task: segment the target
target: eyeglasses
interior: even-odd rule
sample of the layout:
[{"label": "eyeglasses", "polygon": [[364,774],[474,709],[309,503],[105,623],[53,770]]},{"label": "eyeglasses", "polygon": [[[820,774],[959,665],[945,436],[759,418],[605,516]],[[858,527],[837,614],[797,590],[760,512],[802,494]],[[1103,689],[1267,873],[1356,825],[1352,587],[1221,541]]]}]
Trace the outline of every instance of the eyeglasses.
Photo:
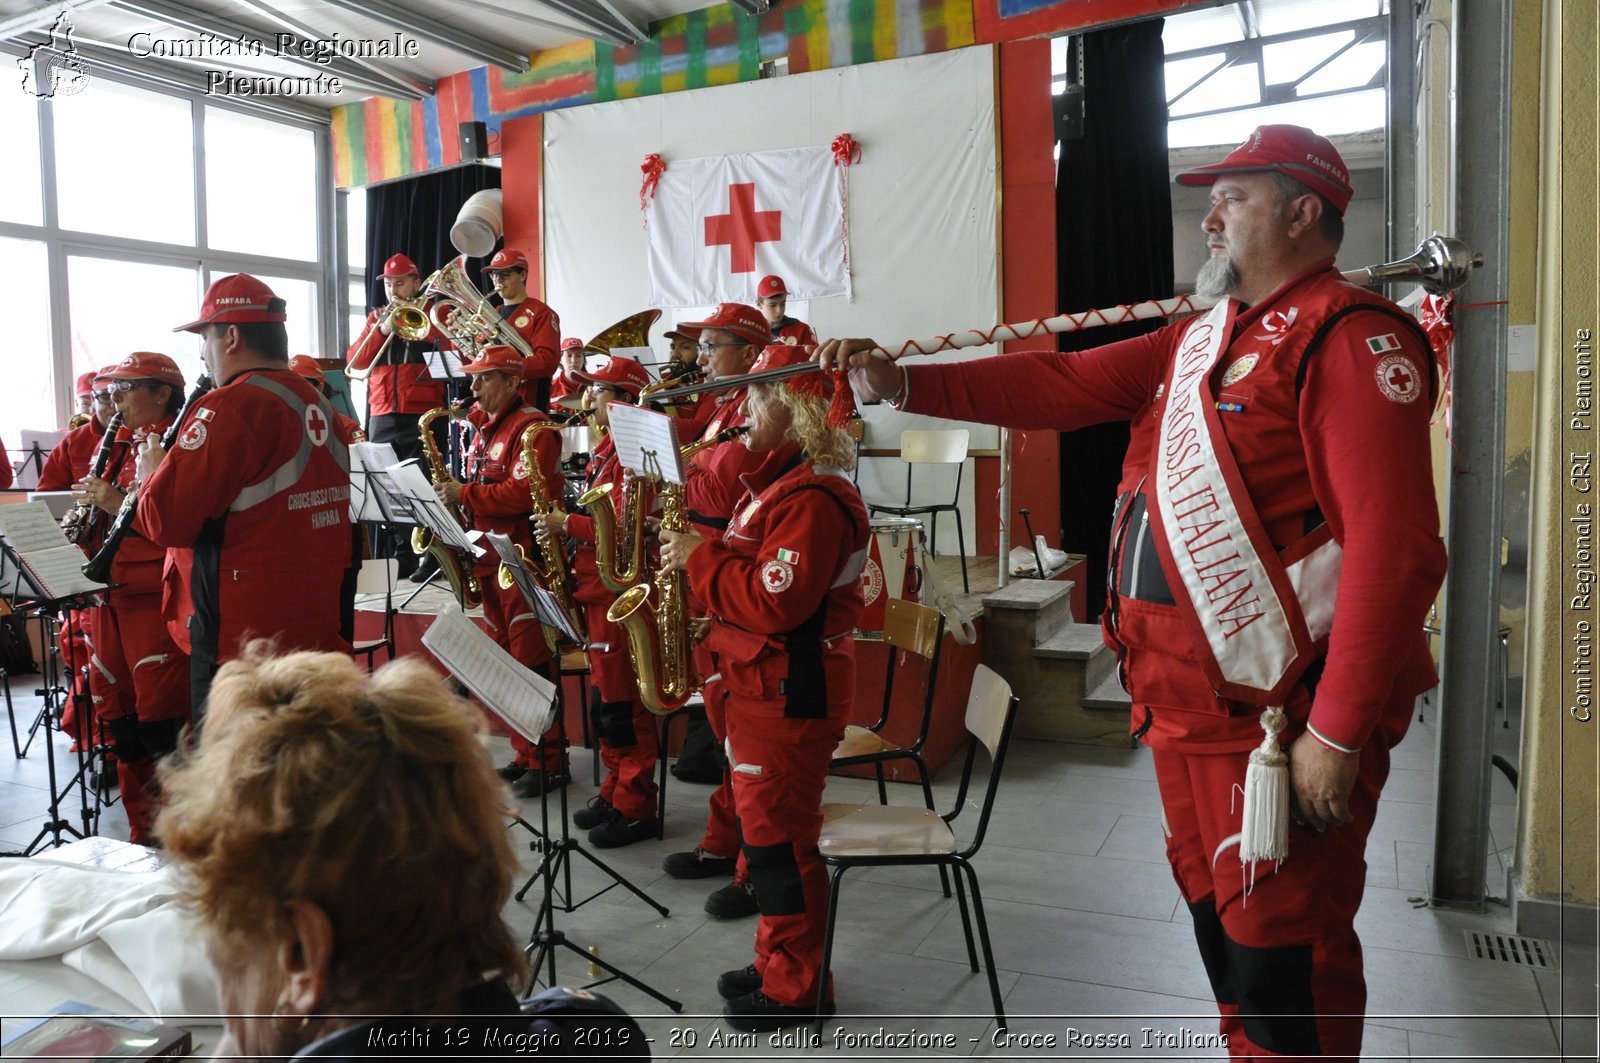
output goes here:
[{"label": "eyeglasses", "polygon": [[96,390],[91,393],[94,401],[101,404],[110,404],[113,400],[113,392],[110,390]]},{"label": "eyeglasses", "polygon": [[698,351],[702,354],[709,355],[713,353],[716,348],[725,347],[740,347],[749,346],[751,345],[741,341],[732,341],[715,343],[705,342],[700,342],[697,346]]},{"label": "eyeglasses", "polygon": [[[105,393],[107,397],[105,401],[109,401],[112,395],[116,393],[126,394],[142,387],[152,387],[157,386],[157,382],[148,380],[117,380],[108,385]],[[97,397],[102,393],[96,392]]]}]

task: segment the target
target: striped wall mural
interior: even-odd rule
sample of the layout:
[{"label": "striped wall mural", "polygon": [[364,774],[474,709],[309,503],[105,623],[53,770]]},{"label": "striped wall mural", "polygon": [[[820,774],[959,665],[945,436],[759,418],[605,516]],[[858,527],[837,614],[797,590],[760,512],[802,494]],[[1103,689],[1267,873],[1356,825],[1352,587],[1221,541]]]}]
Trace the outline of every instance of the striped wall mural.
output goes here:
[{"label": "striped wall mural", "polygon": [[973,0],[788,0],[788,5],[755,17],[728,3],[664,20],[653,27],[651,39],[637,46],[619,47],[584,41],[533,55],[530,72],[512,75],[488,66],[439,80],[434,98],[418,102],[376,98],[334,109],[332,119],[335,178],[339,187],[361,186],[459,163],[457,127],[460,122],[483,121],[495,137],[502,121],[553,109],[757,79],[761,63],[787,57],[790,74],[961,48],[975,43]]}]

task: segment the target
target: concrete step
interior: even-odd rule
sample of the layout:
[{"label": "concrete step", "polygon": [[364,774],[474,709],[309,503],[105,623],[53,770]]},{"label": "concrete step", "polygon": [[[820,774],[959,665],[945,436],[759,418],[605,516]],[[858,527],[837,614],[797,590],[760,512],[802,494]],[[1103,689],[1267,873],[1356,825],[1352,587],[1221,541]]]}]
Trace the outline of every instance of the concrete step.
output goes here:
[{"label": "concrete step", "polygon": [[995,638],[993,628],[989,628],[984,643],[984,660],[1009,682],[1021,702],[1016,729],[1017,736],[1031,739],[1101,745],[1118,745],[1126,743],[1129,704],[1126,700],[1109,709],[1087,703],[1091,670],[1095,676],[1106,676],[1108,665],[1114,671],[1115,660],[1099,641],[1098,627],[1070,624],[1038,646],[1030,646],[1025,639],[1004,640]]},{"label": "concrete step", "polygon": [[1096,624],[1081,624],[1071,623],[1034,648],[1037,655],[1085,661],[1085,687],[1091,691],[1116,673],[1116,653],[1105,644],[1100,626]]},{"label": "concrete step", "polygon": [[1114,669],[1112,673],[1087,692],[1080,702],[1086,708],[1119,712],[1125,715],[1131,710],[1131,697],[1122,687]]},{"label": "concrete step", "polygon": [[1070,595],[1074,585],[1071,581],[1018,580],[983,597],[983,606],[990,625],[990,632],[1009,639],[1021,638],[1031,647],[1047,641],[1063,628],[1072,623],[1070,608]]}]

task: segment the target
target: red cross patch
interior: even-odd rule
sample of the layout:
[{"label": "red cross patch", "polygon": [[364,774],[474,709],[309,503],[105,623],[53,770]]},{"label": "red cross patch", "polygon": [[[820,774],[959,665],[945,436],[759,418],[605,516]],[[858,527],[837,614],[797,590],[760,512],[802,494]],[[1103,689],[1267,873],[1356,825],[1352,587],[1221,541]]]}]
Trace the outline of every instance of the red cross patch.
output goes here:
[{"label": "red cross patch", "polygon": [[794,575],[792,566],[784,562],[773,560],[764,564],[761,570],[761,576],[764,587],[771,593],[779,593],[788,589],[793,583]]},{"label": "red cross patch", "polygon": [[881,568],[876,561],[869,557],[864,565],[860,578],[865,605],[870,605],[875,602],[883,590],[884,580]]},{"label": "red cross patch", "polygon": [[205,423],[199,420],[194,420],[189,423],[180,436],[179,445],[184,450],[196,450],[204,443],[207,437],[207,429]]},{"label": "red cross patch", "polygon": [[1390,401],[1400,404],[1411,404],[1422,394],[1422,381],[1411,361],[1402,355],[1390,355],[1377,362],[1375,374],[1380,391]]},{"label": "red cross patch", "polygon": [[318,406],[312,405],[307,407],[304,420],[307,435],[314,446],[323,446],[329,435],[330,425]]}]

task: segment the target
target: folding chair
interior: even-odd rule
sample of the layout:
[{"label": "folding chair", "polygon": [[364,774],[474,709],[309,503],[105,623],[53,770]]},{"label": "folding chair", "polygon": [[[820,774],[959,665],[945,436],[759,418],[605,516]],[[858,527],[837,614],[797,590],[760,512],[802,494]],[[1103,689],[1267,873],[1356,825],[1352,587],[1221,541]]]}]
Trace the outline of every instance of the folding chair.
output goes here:
[{"label": "folding chair", "polygon": [[[934,865],[956,869],[955,886],[972,971],[980,970],[971,927],[975,915],[998,1028],[1004,1032],[1007,1027],[977,875],[971,862],[980,849],[991,816],[1018,705],[1007,683],[984,664],[977,667],[966,707],[965,724],[975,740],[969,744],[952,810],[942,815],[928,809],[877,804],[824,804],[819,856],[833,869],[817,1001],[817,1033],[822,1031],[842,875],[853,867]],[[971,840],[964,849],[958,849],[952,824],[964,810],[979,745],[986,749],[991,759],[989,777]],[[973,909],[969,916],[966,891],[970,885]]]},{"label": "folding chair", "polygon": [[[955,516],[962,569],[964,593],[970,593],[964,542],[964,529],[959,507],[961,478],[970,443],[970,431],[966,429],[939,430],[907,430],[901,433],[901,459],[907,463],[906,502],[902,505],[869,503],[869,512],[873,515],[887,513],[902,517],[923,514],[930,514],[929,538],[931,551],[937,556],[938,513],[949,512]],[[917,465],[949,465],[956,465],[955,485],[950,503],[912,504],[913,475]]]},{"label": "folding chair", "polygon": [[398,561],[392,558],[371,558],[363,560],[356,578],[355,595],[360,596],[382,596],[384,611],[383,635],[379,638],[353,641],[352,656],[365,656],[369,673],[373,672],[375,654],[380,650],[386,651],[386,660],[393,660],[395,655],[393,626],[394,622],[393,595],[398,576]]}]

